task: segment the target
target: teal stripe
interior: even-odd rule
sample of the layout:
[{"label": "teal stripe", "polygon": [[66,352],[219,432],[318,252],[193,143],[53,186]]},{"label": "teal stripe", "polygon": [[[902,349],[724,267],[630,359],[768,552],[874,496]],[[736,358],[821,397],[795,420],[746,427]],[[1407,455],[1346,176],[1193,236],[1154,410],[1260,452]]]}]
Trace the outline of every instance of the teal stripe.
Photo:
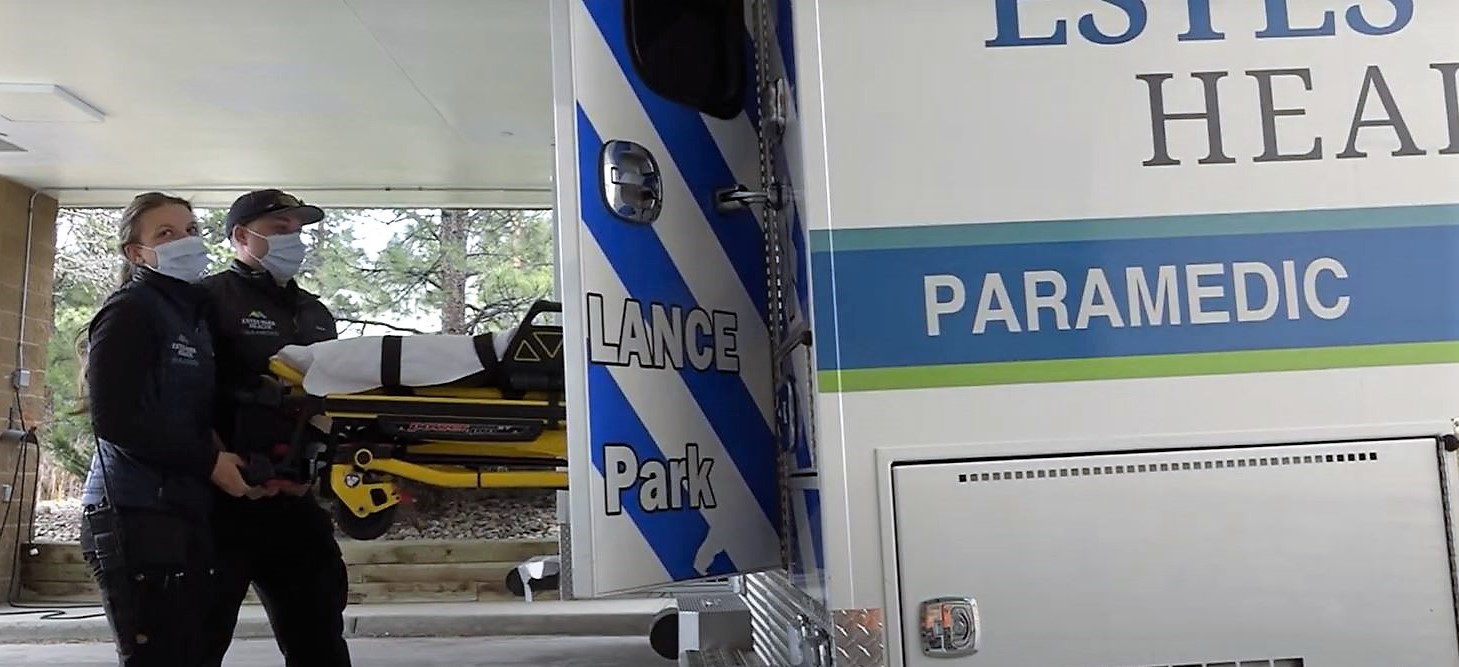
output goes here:
[{"label": "teal stripe", "polygon": [[1378,208],[1314,210],[1125,218],[915,226],[811,231],[811,250],[816,253],[832,250],[840,251],[1011,244],[1049,242],[1189,237],[1337,230],[1459,225],[1459,205],[1422,205]]}]

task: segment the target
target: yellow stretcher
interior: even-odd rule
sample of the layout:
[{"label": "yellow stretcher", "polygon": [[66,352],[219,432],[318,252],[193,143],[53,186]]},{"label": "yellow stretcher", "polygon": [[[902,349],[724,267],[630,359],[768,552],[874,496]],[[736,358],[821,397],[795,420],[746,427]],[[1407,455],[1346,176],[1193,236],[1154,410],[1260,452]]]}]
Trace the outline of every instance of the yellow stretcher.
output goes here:
[{"label": "yellow stretcher", "polygon": [[[302,390],[304,375],[276,355],[270,362],[270,379],[282,407],[292,417],[317,425],[312,436],[303,436],[307,429],[296,429],[292,449],[309,457],[325,495],[335,497],[335,519],[341,530],[354,539],[371,540],[387,532],[403,499],[399,483],[403,479],[434,487],[461,489],[494,488],[566,488],[566,436],[561,326],[533,324],[544,313],[561,311],[561,304],[539,300],[517,328],[496,367],[452,384],[421,387],[388,387],[357,393],[310,396]],[[304,442],[324,432],[325,443]]]}]

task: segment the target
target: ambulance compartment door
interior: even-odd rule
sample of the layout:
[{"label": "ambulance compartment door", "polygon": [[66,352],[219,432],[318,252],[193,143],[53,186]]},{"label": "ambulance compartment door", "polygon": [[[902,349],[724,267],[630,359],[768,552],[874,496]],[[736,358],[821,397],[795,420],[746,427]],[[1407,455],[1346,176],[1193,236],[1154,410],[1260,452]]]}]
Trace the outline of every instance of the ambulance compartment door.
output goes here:
[{"label": "ambulance compartment door", "polygon": [[1080,667],[1134,667],[1174,665],[1292,667],[1456,667],[1459,657],[1443,475],[1434,438],[1258,446],[903,465],[893,468],[897,567],[904,666],[1022,667],[1035,664]]},{"label": "ambulance compartment door", "polygon": [[724,193],[757,191],[761,182],[755,61],[749,30],[751,9],[739,0],[674,3],[639,0],[553,0],[553,32],[557,207],[567,352],[568,391],[570,578],[574,597],[597,597],[779,567],[781,515],[768,318],[766,243],[760,222],[763,210]]}]

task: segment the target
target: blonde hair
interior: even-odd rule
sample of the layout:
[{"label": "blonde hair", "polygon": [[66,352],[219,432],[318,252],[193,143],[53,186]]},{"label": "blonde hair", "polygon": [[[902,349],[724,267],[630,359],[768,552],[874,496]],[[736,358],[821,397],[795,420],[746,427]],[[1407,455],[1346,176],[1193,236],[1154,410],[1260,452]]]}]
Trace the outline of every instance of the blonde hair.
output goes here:
[{"label": "blonde hair", "polygon": [[136,196],[122,212],[118,225],[118,251],[122,254],[123,262],[119,277],[119,285],[125,285],[131,278],[134,268],[130,261],[126,258],[125,252],[127,247],[140,242],[138,223],[143,215],[160,207],[173,204],[184,206],[191,212],[192,203],[185,199],[159,192],[148,192]]},{"label": "blonde hair", "polygon": [[[116,248],[122,257],[118,288],[126,285],[131,279],[135,268],[126,256],[126,247],[140,242],[139,220],[148,212],[167,205],[181,205],[192,211],[191,201],[156,191],[138,194],[123,210],[119,219],[117,231],[118,244]],[[81,328],[75,335],[73,346],[78,362],[78,407],[72,414],[85,414],[90,410],[87,376],[89,349],[89,325]]]}]

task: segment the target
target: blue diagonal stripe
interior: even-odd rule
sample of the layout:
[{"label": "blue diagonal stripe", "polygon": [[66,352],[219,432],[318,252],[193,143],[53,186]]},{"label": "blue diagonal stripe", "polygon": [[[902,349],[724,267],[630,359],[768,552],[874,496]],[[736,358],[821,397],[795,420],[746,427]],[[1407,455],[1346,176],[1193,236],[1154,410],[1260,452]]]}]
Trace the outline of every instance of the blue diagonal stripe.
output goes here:
[{"label": "blue diagonal stripe", "polygon": [[[796,259],[794,282],[795,294],[801,313],[808,314],[810,306],[809,261],[810,256],[807,238],[796,200],[792,197],[788,200],[785,210],[788,216],[788,233],[791,246],[789,250]],[[795,189],[794,175],[783,155],[776,162],[777,174],[787,188],[791,190]]]},{"label": "blue diagonal stripe", "polygon": [[793,250],[797,259],[796,274],[796,288],[799,305],[803,314],[810,314],[810,284],[809,280],[810,254],[807,245],[807,238],[797,208],[792,205],[791,232]]},{"label": "blue diagonal stripe", "polygon": [[[794,282],[794,297],[798,303],[801,313],[809,315],[810,309],[810,288],[809,246],[797,200],[793,197],[789,197],[782,214],[788,221],[787,227],[790,245],[786,252],[796,259],[795,275],[791,278]],[[794,172],[783,149],[776,151],[775,166],[776,174],[787,191],[795,191],[797,185]],[[780,323],[783,328],[789,325],[787,320]],[[788,313],[782,313],[782,318],[788,317]]]},{"label": "blue diagonal stripe", "polygon": [[822,523],[821,518],[821,504],[819,490],[809,489],[804,492],[807,510],[808,521],[813,550],[814,564],[819,574],[822,574],[825,566],[824,559]]},{"label": "blue diagonal stripe", "polygon": [[[577,129],[579,160],[584,172],[579,178],[581,215],[589,230],[631,296],[645,303],[654,302],[678,305],[688,309],[699,305],[652,227],[621,221],[613,217],[603,204],[595,174],[602,138],[580,105],[577,109]],[[679,374],[760,506],[766,519],[774,526],[780,525],[776,450],[772,432],[739,374],[697,371],[686,367]],[[762,327],[764,321],[753,321],[741,314],[739,328]],[[677,224],[679,220],[659,219],[654,225]],[[741,363],[765,363],[760,359],[743,359]]]},{"label": "blue diagonal stripe", "polygon": [[796,83],[796,67],[793,38],[793,21],[791,0],[778,0],[776,4],[776,12],[775,21],[776,37],[783,60],[786,80],[793,93]]},{"label": "blue diagonal stripe", "polygon": [[[724,250],[746,293],[764,321],[768,321],[768,302],[764,238],[756,217],[748,208],[723,215],[716,210],[714,191],[737,183],[700,113],[690,107],[667,100],[650,90],[638,75],[627,50],[626,26],[621,11],[621,3],[585,0],[585,4],[650,121],[670,153],[670,157],[687,184],[714,235]],[[744,184],[749,188],[758,190],[759,182]],[[672,221],[676,224],[690,224],[690,221]]]},{"label": "blue diagonal stripe", "polygon": [[778,403],[782,438],[780,445],[784,451],[793,454],[796,468],[800,470],[810,469],[811,465],[810,448],[808,436],[810,429],[807,425],[809,417],[801,408],[802,393],[801,382],[806,378],[798,377],[796,365],[797,356],[793,355],[782,361],[782,368],[785,378],[778,390]]},{"label": "blue diagonal stripe", "polygon": [[[825,580],[824,550],[822,539],[821,503],[818,489],[796,489],[797,503],[805,508],[805,523],[801,523],[798,515],[793,516],[795,529],[791,536],[791,573],[803,576],[805,585],[812,583],[812,578],[824,590]],[[805,552],[808,546],[810,552],[809,561]]]},{"label": "blue diagonal stripe", "polygon": [[[588,379],[593,464],[607,478],[604,444],[620,443],[632,446],[640,462],[650,459],[666,460],[664,453],[651,436],[607,368],[596,364],[589,364]],[[645,511],[638,501],[640,484],[636,484],[623,493],[622,506],[661,561],[665,569],[675,581],[697,578],[702,574],[694,570],[694,563],[699,547],[708,536],[711,527],[698,509],[651,512]],[[726,555],[711,562],[709,576],[731,574],[737,571]]]},{"label": "blue diagonal stripe", "polygon": [[756,42],[748,28],[744,28],[741,33],[745,45],[743,62],[747,78],[744,94],[743,105],[743,110],[758,136],[760,117],[759,97],[758,93],[756,59]]}]

